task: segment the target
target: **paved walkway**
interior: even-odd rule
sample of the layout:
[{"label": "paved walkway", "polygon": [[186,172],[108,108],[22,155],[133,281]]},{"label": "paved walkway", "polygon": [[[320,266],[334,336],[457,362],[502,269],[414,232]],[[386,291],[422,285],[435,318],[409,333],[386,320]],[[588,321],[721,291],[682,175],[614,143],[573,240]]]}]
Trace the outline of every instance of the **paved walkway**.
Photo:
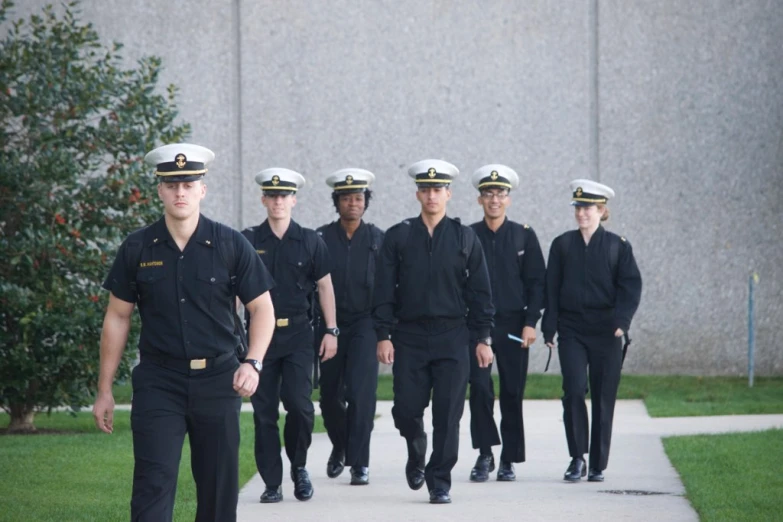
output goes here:
[{"label": "paved walkway", "polygon": [[[348,469],[337,479],[327,479],[324,468],[332,446],[325,434],[314,434],[308,464],[315,492],[311,501],[299,502],[294,498],[291,480],[284,481],[284,501],[278,504],[260,504],[258,500],[264,486],[258,474],[240,491],[238,521],[255,522],[260,520],[377,521],[395,520],[460,521],[518,520],[553,521],[588,517],[593,520],[666,521],[695,521],[699,518],[684,496],[684,486],[663,451],[661,436],[783,428],[783,415],[756,415],[651,419],[641,401],[617,401],[611,458],[604,483],[565,483],[561,478],[569,461],[563,428],[560,401],[524,401],[528,462],[516,465],[517,482],[496,483],[493,472],[490,482],[478,484],[469,482],[468,476],[478,454],[471,448],[467,402],[461,425],[459,461],[452,474],[452,505],[429,505],[426,487],[414,492],[408,489],[404,476],[404,467],[407,456],[405,443],[393,425],[390,401],[379,401],[371,449],[370,486],[350,486]],[[650,495],[620,494],[611,491],[640,491],[658,493]],[[286,478],[289,465],[284,457]]]}]

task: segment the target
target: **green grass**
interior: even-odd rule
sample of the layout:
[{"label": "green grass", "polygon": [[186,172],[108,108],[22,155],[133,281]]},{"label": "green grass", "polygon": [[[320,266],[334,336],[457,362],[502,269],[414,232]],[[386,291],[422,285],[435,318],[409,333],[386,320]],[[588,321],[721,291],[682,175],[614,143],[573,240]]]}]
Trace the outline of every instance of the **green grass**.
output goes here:
[{"label": "green grass", "polygon": [[[621,380],[618,399],[640,399],[644,401],[650,416],[657,417],[783,413],[783,377],[755,378],[754,388],[748,388],[746,378],[724,377],[671,376],[644,375],[624,375]],[[525,399],[560,399],[562,395],[561,378],[558,374],[528,374],[525,395]],[[380,375],[377,392],[378,400],[391,400],[393,396],[391,375]],[[130,386],[118,384],[115,388],[115,399],[117,403],[130,403]],[[313,390],[313,400],[318,400],[319,390]],[[497,376],[493,376],[497,393]]]},{"label": "green grass", "polygon": [[[132,441],[129,412],[117,411],[115,415],[115,431],[111,436],[98,432],[89,413],[79,413],[75,417],[65,413],[41,414],[36,417],[36,426],[40,429],[59,430],[68,434],[0,435],[0,494],[3,506],[0,510],[0,521],[16,522],[21,520],[52,521],[76,520],[83,521],[128,520],[133,467]],[[191,521],[195,518],[196,501],[195,487],[190,470],[190,452],[186,437],[181,460],[174,516],[174,520]],[[247,482],[256,471],[253,450],[254,435],[252,413],[241,413],[240,484]],[[315,431],[323,432],[322,420],[317,416]],[[8,416],[3,414],[0,418],[0,426],[8,425]]]},{"label": "green grass", "polygon": [[781,500],[780,496],[783,491],[783,475],[779,472],[783,458],[783,430],[771,430],[762,432],[705,436],[666,437],[663,442],[667,454],[683,480],[687,497],[703,522],[724,521],[757,521],[780,520]]}]

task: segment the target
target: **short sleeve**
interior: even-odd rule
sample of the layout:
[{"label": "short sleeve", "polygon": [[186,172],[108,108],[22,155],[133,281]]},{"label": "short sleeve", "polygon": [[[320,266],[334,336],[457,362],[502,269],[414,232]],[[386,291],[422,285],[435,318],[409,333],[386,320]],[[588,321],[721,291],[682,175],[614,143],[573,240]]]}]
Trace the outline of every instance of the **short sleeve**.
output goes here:
[{"label": "short sleeve", "polygon": [[233,238],[236,256],[237,295],[243,304],[249,303],[275,286],[274,280],[263,262],[248,239],[241,233],[234,231]]},{"label": "short sleeve", "polygon": [[135,280],[135,270],[128,265],[136,261],[129,259],[129,249],[139,252],[136,256],[140,259],[142,244],[134,241],[125,240],[120,247],[107,277],[103,283],[103,288],[109,291],[116,297],[124,301],[131,303],[137,303],[137,295],[134,290]]},{"label": "short sleeve", "polygon": [[317,282],[318,281],[330,273],[331,262],[327,247],[321,236],[316,236],[316,247],[313,256],[313,280]]}]

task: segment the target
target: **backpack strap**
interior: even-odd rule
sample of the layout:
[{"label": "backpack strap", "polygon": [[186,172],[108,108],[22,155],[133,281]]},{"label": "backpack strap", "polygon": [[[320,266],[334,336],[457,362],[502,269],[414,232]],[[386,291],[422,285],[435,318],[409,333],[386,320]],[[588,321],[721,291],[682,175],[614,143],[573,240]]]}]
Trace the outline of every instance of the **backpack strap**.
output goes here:
[{"label": "backpack strap", "polygon": [[236,254],[233,238],[233,230],[225,225],[215,222],[215,234],[218,253],[229,272],[230,296],[230,305],[234,326],[234,333],[238,338],[240,342],[236,349],[236,354],[240,361],[245,359],[249,350],[249,346],[244,327],[240,318],[237,313],[236,304],[237,295]]}]

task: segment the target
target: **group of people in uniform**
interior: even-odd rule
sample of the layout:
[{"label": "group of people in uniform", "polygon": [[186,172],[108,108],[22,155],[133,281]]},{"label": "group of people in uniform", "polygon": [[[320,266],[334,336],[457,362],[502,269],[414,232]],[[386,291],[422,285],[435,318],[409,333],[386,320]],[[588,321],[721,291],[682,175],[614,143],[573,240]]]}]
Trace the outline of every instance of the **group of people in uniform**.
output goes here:
[{"label": "group of people in uniform", "polygon": [[[283,463],[278,425],[280,401],[287,412],[282,436],[297,500],[306,501],[314,495],[306,461],[314,424],[312,370],[320,369],[320,406],[332,449],[325,466],[327,477],[336,478],[349,466],[351,485],[368,485],[370,480],[370,440],[374,421],[379,362],[393,365],[393,421],[407,445],[406,481],[413,491],[428,486],[430,504],[450,503],[451,473],[457,461],[460,423],[469,386],[472,444],[479,454],[469,480],[485,482],[496,467],[492,447],[503,444],[497,464],[497,481],[515,481],[514,464],[526,461],[522,407],[530,352],[540,319],[545,345],[558,350],[563,379],[563,417],[571,461],[563,479],[601,481],[607,465],[614,407],[628,330],[640,300],[641,278],[630,243],[600,226],[608,217],[607,203],[615,194],[608,186],[583,178],[570,184],[577,227],[553,240],[547,264],[532,227],[509,220],[505,213],[520,179],[514,169],[498,164],[484,165],[471,176],[485,219],[468,226],[446,214],[453,180],[460,174],[456,166],[441,160],[422,160],[408,167],[422,212],[383,231],[362,219],[372,199],[373,172],[356,168],[342,169],[327,177],[338,219],[313,231],[291,219],[297,192],[306,184],[303,175],[283,167],[263,170],[256,177],[268,219],[239,233],[200,214],[200,203],[207,193],[203,178],[214,153],[193,144],[169,144],[151,151],[144,160],[154,168],[165,213],[159,221],[129,235],[120,247],[104,285],[110,293],[101,339],[99,386],[93,413],[97,428],[112,433],[114,404],[111,388],[128,336],[134,307],[138,305],[142,325],[138,363],[132,371],[133,399],[131,421],[135,465],[131,503],[131,520],[171,520],[181,451],[186,434],[191,443],[191,465],[197,492],[197,521],[235,521],[238,496],[239,413],[242,397],[250,397],[254,412],[256,465],[265,485],[261,503],[282,501]],[[494,420],[494,389],[491,370],[496,358],[499,377],[500,430]],[[428,439],[422,416],[432,403],[432,451],[427,462]],[[585,399],[588,389],[592,398],[592,428],[588,422]],[[244,305],[244,322],[235,312]]]}]

